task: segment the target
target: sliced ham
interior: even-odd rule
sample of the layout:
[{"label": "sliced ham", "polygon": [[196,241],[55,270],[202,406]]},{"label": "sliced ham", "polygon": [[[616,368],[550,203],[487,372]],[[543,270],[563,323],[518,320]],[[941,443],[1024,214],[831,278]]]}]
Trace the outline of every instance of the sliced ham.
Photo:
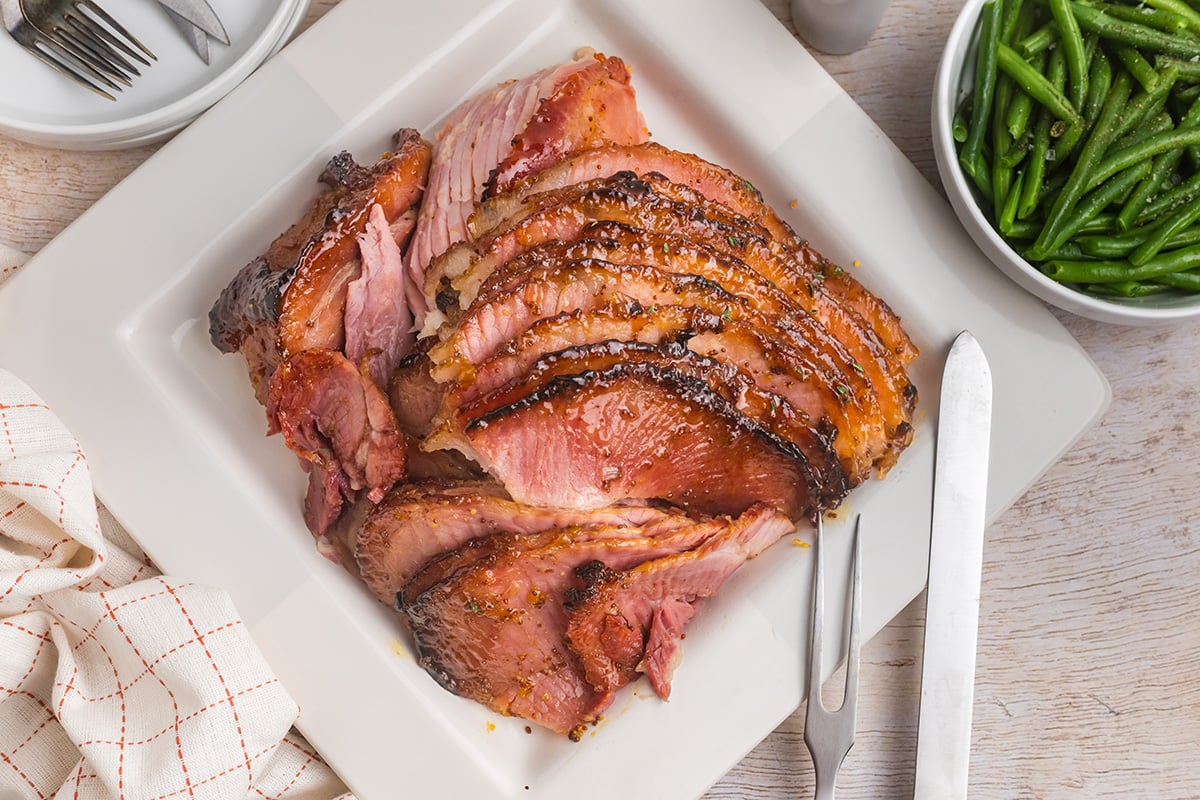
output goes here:
[{"label": "sliced ham", "polygon": [[712,514],[738,514],[758,501],[769,503],[796,519],[812,512],[809,466],[799,450],[741,415],[733,404],[716,394],[703,383],[671,369],[635,362],[577,375],[555,377],[517,401],[472,419],[464,426],[462,448],[502,483],[514,499],[524,504],[583,509],[598,508],[624,498],[660,499],[691,511]]},{"label": "sliced ham", "polygon": [[523,717],[578,740],[585,725],[595,721],[612,702],[612,691],[596,692],[585,678],[579,662],[566,644],[567,611],[564,602],[569,589],[580,588],[574,570],[592,560],[603,559],[619,570],[695,548],[730,527],[730,520],[691,521],[684,517],[671,517],[641,525],[590,525],[531,534],[507,533],[478,538],[430,563],[403,589],[400,605],[411,623],[421,663],[446,689],[481,702],[499,713]]},{"label": "sliced ham", "polygon": [[713,596],[736,569],[795,528],[790,521],[772,509],[758,505],[697,547],[625,569],[602,560],[582,565],[578,571],[586,585],[569,596],[567,638],[584,671],[589,684],[598,694],[611,693],[645,672],[656,693],[665,700],[670,696],[670,678],[679,658],[684,624],[691,618],[698,600]]},{"label": "sliced ham", "polygon": [[361,275],[347,285],[344,321],[346,339],[344,352],[351,361],[365,365],[379,387],[386,387],[394,370],[415,343],[414,319],[408,304],[404,302],[406,277],[400,247],[397,242],[397,232],[405,241],[415,225],[415,212],[407,212],[394,223],[389,223],[381,205],[374,203],[362,234],[358,238],[362,267]]},{"label": "sliced ham", "polygon": [[636,144],[649,138],[629,81],[629,70],[621,60],[588,51],[572,62],[547,68],[526,78],[487,89],[459,106],[438,132],[428,190],[431,201],[423,205],[406,263],[414,286],[420,288],[430,261],[467,236],[466,222],[486,188],[495,189],[555,161],[561,154],[599,144]]},{"label": "sliced ham", "polygon": [[396,604],[396,594],[425,564],[440,554],[455,550],[473,539],[499,533],[529,534],[586,525],[644,525],[671,517],[684,519],[680,513],[640,504],[619,505],[587,512],[524,506],[514,503],[499,485],[492,481],[436,481],[410,484],[392,489],[367,515],[355,539],[354,554],[362,579],[379,599],[390,606]]},{"label": "sliced ham", "polygon": [[315,535],[324,535],[340,514],[344,502],[353,502],[363,489],[370,500],[377,502],[388,488],[406,476],[406,443],[383,392],[340,352],[325,350],[307,350],[284,361],[272,376],[267,411],[272,432],[280,432],[289,448],[296,453],[311,476],[305,508],[306,521]]}]

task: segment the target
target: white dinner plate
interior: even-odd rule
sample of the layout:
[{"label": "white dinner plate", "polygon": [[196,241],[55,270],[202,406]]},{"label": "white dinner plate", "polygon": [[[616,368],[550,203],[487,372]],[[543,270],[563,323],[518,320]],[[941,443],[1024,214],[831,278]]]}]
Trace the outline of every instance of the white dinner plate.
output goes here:
[{"label": "white dinner plate", "polygon": [[178,131],[247,77],[289,37],[303,18],[310,0],[208,0],[230,35],[229,47],[210,40],[211,64],[204,65],[155,0],[103,0],[99,4],[158,57],[113,102],[86,90],[36,60],[7,35],[0,35],[0,132],[31,143],[71,149],[115,149],[152,141]]},{"label": "white dinner plate", "polygon": [[[738,572],[691,623],[669,704],[639,683],[623,692],[603,723],[576,744],[446,693],[416,664],[397,620],[346,573],[317,555],[299,514],[305,481],[280,440],[264,438],[264,413],[252,398],[241,358],[219,354],[207,340],[207,312],[223,285],[308,206],[326,160],[344,147],[369,162],[387,148],[394,129],[411,125],[431,134],[447,111],[478,89],[568,58],[585,45],[626,58],[653,138],[725,164],[752,180],[798,230],[892,304],[923,351],[912,373],[921,393],[914,442],[888,477],[855,490],[830,531],[832,583],[845,578],[849,515],[863,513],[864,631],[873,635],[924,588],[926,574],[934,435],[941,366],[954,335],[970,327],[989,357],[996,387],[988,517],[999,516],[1102,412],[1110,398],[1105,378],[1047,309],[996,271],[962,231],[945,201],[760,3],[711,0],[445,0],[435,3],[347,0],[132,174],[44,250],[0,291],[0,363],[33,385],[79,437],[90,459],[98,494],[161,567],[177,575],[226,587],[276,672],[301,705],[300,727],[360,797],[687,798],[701,793],[796,708],[801,698],[811,552],[785,539]],[[839,592],[826,611],[840,618]]]}]

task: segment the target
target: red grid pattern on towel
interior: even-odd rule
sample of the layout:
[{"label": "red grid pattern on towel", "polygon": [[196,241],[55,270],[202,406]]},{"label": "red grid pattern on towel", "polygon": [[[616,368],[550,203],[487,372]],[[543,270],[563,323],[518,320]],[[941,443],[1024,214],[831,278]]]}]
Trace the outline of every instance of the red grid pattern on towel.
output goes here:
[{"label": "red grid pattern on towel", "polygon": [[297,710],[255,648],[246,627],[223,591],[161,577],[143,554],[113,547],[102,538],[84,455],[49,409],[0,369],[0,798],[74,797],[80,800],[202,798],[206,800],[305,797],[348,799],[344,786],[291,726]]}]

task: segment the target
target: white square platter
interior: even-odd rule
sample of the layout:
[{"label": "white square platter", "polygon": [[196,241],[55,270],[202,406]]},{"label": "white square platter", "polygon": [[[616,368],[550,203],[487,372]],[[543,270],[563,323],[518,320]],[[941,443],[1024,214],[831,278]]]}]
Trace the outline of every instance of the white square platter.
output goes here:
[{"label": "white square platter", "polygon": [[[857,489],[829,529],[835,577],[844,580],[850,516],[864,514],[864,631],[873,635],[923,589],[926,575],[933,449],[941,366],[954,335],[971,328],[989,356],[996,388],[988,510],[994,520],[1105,410],[1110,393],[1103,375],[1045,307],[996,271],[959,227],[949,207],[867,117],[760,3],[714,0],[441,0],[437,3],[346,0],[143,165],[48,246],[0,291],[0,364],[31,384],[79,437],[89,459],[98,494],[165,572],[228,589],[268,660],[301,706],[300,727],[362,800],[397,797],[685,798],[699,795],[795,709],[801,699],[812,551],[783,541],[738,572],[692,622],[669,704],[639,683],[622,694],[604,722],[575,744],[446,693],[415,664],[397,620],[342,571],[317,555],[299,513],[304,481],[279,439],[268,439],[240,359],[219,354],[207,341],[207,311],[223,285],[312,201],[324,162],[342,148],[373,162],[398,127],[418,127],[430,136],[445,113],[478,89],[568,58],[582,45],[620,56],[632,66],[640,104],[655,139],[729,166],[753,181],[800,232],[894,306],[923,352],[912,373],[922,396],[913,444],[887,478]],[[826,612],[840,618],[843,603],[831,601]]]}]

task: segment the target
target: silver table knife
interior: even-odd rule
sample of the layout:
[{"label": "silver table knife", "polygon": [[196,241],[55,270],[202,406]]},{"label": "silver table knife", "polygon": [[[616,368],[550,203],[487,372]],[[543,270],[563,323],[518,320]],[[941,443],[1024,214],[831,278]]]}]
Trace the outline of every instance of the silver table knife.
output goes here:
[{"label": "silver table knife", "polygon": [[944,369],[938,425],[926,618],[914,798],[918,800],[966,800],[969,756],[984,534],[992,399],[991,373],[981,347],[969,332],[963,331],[954,342]]},{"label": "silver table knife", "polygon": [[229,37],[218,16],[206,0],[157,0],[177,29],[205,64],[209,64],[211,59],[209,36],[226,45],[230,43]]},{"label": "silver table knife", "polygon": [[177,29],[204,63],[210,65],[211,59],[209,36],[205,31],[193,24],[170,8],[164,6],[165,12]]}]

